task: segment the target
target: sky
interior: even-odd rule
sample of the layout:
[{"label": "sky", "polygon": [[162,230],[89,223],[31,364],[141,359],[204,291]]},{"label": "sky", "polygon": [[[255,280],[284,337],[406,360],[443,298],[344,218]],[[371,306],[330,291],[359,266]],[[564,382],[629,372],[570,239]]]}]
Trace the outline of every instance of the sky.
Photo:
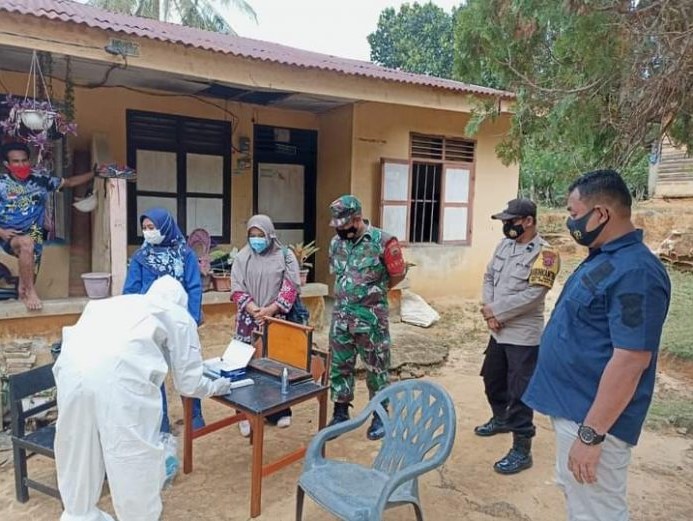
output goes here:
[{"label": "sky", "polygon": [[[258,25],[242,13],[229,9],[224,9],[232,26],[241,36],[279,43],[302,49],[349,58],[364,60],[370,60],[370,48],[366,37],[376,29],[380,12],[387,7],[397,8],[406,2],[394,0],[350,0],[346,1],[324,0],[247,0],[257,13]],[[452,7],[460,4],[462,0],[434,0],[433,3],[450,12]]]}]

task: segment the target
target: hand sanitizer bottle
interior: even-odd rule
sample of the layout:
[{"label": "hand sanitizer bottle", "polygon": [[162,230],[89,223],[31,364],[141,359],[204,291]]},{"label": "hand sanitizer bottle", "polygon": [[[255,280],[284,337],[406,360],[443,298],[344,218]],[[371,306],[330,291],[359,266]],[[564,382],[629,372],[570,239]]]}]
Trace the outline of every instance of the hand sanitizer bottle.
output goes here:
[{"label": "hand sanitizer bottle", "polygon": [[288,370],[285,366],[282,371],[281,384],[281,394],[286,395],[284,394],[288,394],[289,389]]}]

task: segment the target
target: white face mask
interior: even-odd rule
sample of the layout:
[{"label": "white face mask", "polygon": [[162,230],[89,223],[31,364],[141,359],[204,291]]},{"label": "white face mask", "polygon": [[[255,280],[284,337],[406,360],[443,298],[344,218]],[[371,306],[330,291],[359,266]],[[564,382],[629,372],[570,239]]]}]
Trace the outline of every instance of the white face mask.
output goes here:
[{"label": "white face mask", "polygon": [[163,237],[158,229],[152,230],[143,230],[143,235],[145,242],[146,242],[152,245],[157,245],[163,242],[164,237]]}]

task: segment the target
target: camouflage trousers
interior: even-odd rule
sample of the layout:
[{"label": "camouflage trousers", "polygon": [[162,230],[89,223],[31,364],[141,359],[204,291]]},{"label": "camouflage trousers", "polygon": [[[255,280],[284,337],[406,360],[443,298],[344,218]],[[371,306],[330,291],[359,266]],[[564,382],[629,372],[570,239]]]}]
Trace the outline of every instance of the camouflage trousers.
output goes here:
[{"label": "camouflage trousers", "polygon": [[390,350],[391,343],[388,326],[378,327],[368,333],[353,333],[342,327],[339,321],[333,321],[330,332],[329,343],[332,358],[330,370],[331,399],[335,402],[348,403],[354,400],[355,372],[357,353],[364,363],[367,371],[366,381],[370,398],[389,384]]}]

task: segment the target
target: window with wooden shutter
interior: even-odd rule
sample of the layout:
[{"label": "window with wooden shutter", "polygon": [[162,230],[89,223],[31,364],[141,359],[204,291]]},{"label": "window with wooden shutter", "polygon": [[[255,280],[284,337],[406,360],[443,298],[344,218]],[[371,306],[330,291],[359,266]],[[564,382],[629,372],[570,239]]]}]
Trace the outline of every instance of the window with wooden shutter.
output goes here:
[{"label": "window with wooden shutter", "polygon": [[387,232],[397,236],[401,242],[452,244],[466,245],[471,244],[473,187],[474,183],[475,142],[467,139],[411,134],[410,160],[381,159],[382,188],[381,197],[381,227]]},{"label": "window with wooden shutter", "polygon": [[127,110],[128,165],[136,167],[138,174],[136,183],[128,183],[128,236],[130,244],[141,243],[140,215],[149,208],[162,207],[170,211],[185,236],[197,228],[205,228],[216,241],[230,242],[231,162],[231,124],[226,121],[193,118],[157,113]]},{"label": "window with wooden shutter", "polygon": [[410,179],[409,162],[405,160],[399,160],[381,159],[381,229],[395,236],[402,242],[406,242],[409,234],[410,186]]}]

